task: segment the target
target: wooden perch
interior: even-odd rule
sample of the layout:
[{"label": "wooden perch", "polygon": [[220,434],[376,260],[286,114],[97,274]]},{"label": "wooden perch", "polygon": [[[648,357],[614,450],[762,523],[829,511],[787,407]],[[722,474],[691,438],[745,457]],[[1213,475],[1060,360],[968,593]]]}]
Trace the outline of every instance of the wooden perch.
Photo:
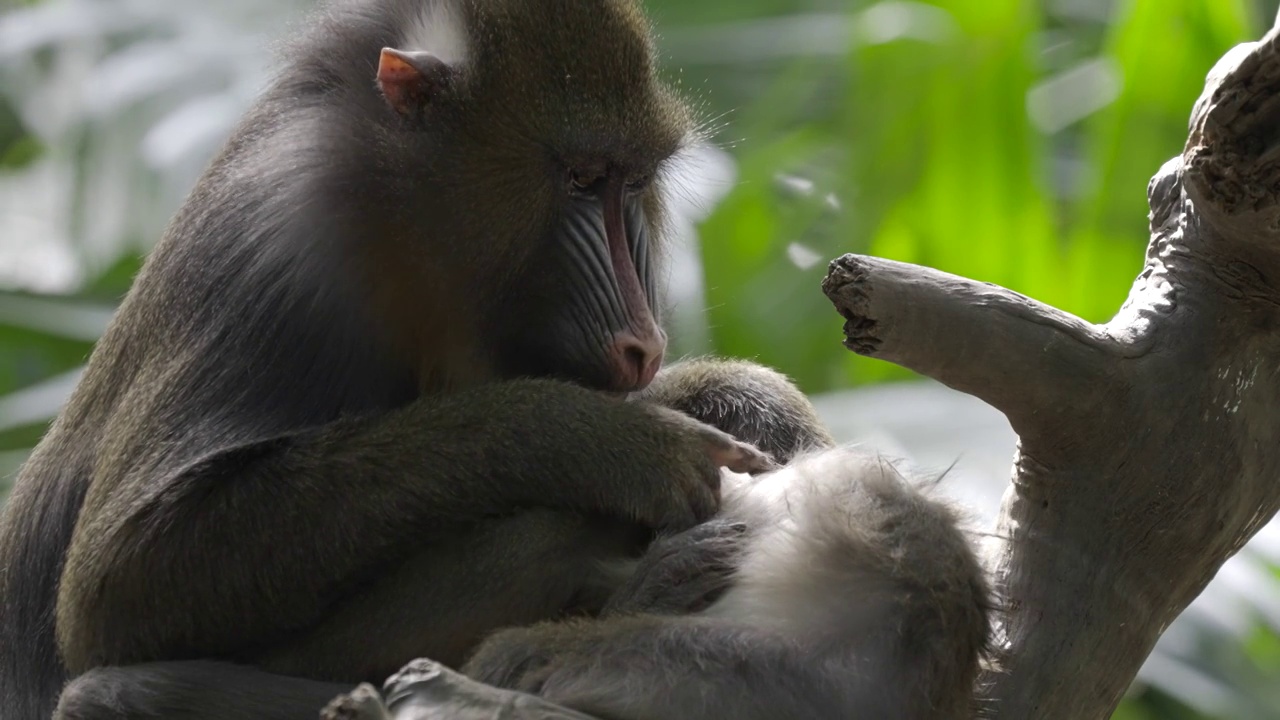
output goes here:
[{"label": "wooden perch", "polygon": [[[889,360],[983,399],[1005,413],[1020,437],[1011,486],[1001,511],[992,568],[1003,609],[996,640],[997,654],[981,685],[985,716],[1014,720],[1077,720],[1109,717],[1163,630],[1198,595],[1217,571],[1280,507],[1280,168],[1280,31],[1274,29],[1260,42],[1237,47],[1215,67],[1193,112],[1190,138],[1182,156],[1167,163],[1149,185],[1151,239],[1145,267],[1116,318],[1097,326],[999,287],[888,260],[849,254],[833,262],[823,288],[844,317],[848,348],[862,354]],[[334,703],[324,715],[329,720],[432,719],[583,720],[587,717],[524,695],[481,685],[429,662],[419,661],[388,682],[385,703],[368,685]]]},{"label": "wooden perch", "polygon": [[1210,73],[1204,94],[1196,105],[1184,154],[1163,166],[1149,186],[1151,239],[1145,267],[1116,318],[1097,326],[998,287],[882,259],[849,255],[833,262],[823,288],[845,318],[848,348],[894,362],[981,398],[1006,414],[1020,438],[1011,487],[1002,506],[992,567],[1003,607],[995,662],[983,680],[983,714],[993,718],[1067,720],[1109,717],[1164,629],[1199,594],[1219,569],[1280,508],[1280,68],[1279,29],[1273,29],[1262,41],[1234,48]]}]

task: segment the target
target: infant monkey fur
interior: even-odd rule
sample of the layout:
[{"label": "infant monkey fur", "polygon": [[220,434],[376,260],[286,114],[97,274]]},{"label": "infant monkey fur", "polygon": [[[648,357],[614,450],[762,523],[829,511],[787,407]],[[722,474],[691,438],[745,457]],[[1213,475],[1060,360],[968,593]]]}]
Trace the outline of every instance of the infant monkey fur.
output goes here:
[{"label": "infant monkey fur", "polygon": [[[954,507],[932,495],[930,484],[908,480],[889,461],[863,449],[844,447],[803,455],[782,469],[755,477],[726,472],[722,516],[702,528],[676,536],[658,542],[677,544],[666,561],[702,563],[696,546],[703,541],[723,544],[726,531],[740,537],[728,590],[700,610],[689,614],[632,613],[626,610],[598,619],[544,624],[499,632],[481,646],[464,671],[487,683],[527,691],[598,717],[649,720],[708,718],[763,720],[967,718],[973,715],[974,684],[987,647],[991,598],[985,574]],[[666,582],[658,571],[654,583]]]}]

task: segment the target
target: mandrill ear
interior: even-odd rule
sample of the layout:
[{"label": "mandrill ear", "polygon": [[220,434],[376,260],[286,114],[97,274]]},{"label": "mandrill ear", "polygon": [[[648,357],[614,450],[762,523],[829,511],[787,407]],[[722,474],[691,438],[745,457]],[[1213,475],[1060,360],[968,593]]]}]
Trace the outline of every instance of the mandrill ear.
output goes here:
[{"label": "mandrill ear", "polygon": [[377,83],[389,106],[402,116],[413,117],[422,111],[451,83],[454,70],[448,63],[428,52],[407,52],[389,48],[382,48],[377,73]]}]

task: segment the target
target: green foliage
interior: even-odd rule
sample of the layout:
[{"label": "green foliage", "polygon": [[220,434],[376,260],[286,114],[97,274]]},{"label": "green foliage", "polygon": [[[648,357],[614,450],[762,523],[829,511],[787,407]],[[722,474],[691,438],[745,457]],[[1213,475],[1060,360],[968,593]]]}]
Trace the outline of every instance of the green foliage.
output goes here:
[{"label": "green foliage", "polygon": [[0,94],[0,172],[20,169],[29,165],[39,156],[43,149],[39,141],[26,130],[12,103]]},{"label": "green foliage", "polygon": [[[814,76],[814,68],[798,63],[782,69],[732,121],[730,134],[747,139],[733,147],[741,177],[734,190],[701,229],[714,350],[756,357],[784,368],[812,391],[902,376],[903,371],[838,351],[839,321],[817,289],[826,265],[799,269],[787,257],[797,242],[825,260],[844,252],[863,252],[916,263],[1009,287],[1098,322],[1116,312],[1141,265],[1146,239],[1145,184],[1163,162],[1181,152],[1189,113],[1207,71],[1226,49],[1261,32],[1244,0],[1130,0],[1116,5],[1109,24],[1073,25],[1020,0],[940,0],[928,6],[875,5],[849,21],[888,24],[890,10],[917,29],[911,37],[885,38],[863,30],[842,68],[817,70],[836,77],[838,101],[823,100],[833,85],[797,82],[797,75]],[[1114,99],[1089,117],[1051,131],[1036,128],[1028,111],[1029,94],[1063,70],[1046,66],[1045,43],[1060,42],[1064,32],[1075,47],[1074,65],[1086,64],[1119,84]],[[779,173],[811,178],[816,189],[805,203],[777,192]],[[842,208],[834,215],[823,201],[830,193]]]},{"label": "green foliage", "polygon": [[1257,36],[1261,24],[1252,21],[1246,2],[1215,0],[1128,0],[1120,5],[1103,52],[1117,64],[1125,86],[1113,105],[1089,120],[1083,138],[1087,146],[1088,190],[1070,209],[1076,221],[1067,225],[1066,288],[1060,305],[1093,320],[1104,318],[1118,307],[1140,265],[1140,255],[1134,252],[1135,239],[1144,236],[1135,220],[1146,216],[1145,183],[1164,160],[1180,153],[1185,140],[1190,107],[1203,88],[1203,77],[1228,47]]},{"label": "green foliage", "polygon": [[0,292],[0,386],[6,393],[0,396],[0,499],[6,490],[12,474],[43,433],[49,420],[55,415],[66,393],[67,377],[84,363],[111,313],[111,306],[86,303],[74,298],[43,298],[15,292]]},{"label": "green foliage", "polygon": [[[0,385],[12,388],[26,387],[53,374],[61,373],[75,368],[84,361],[92,345],[92,341],[76,338],[63,337],[52,332],[0,322],[0,347],[7,349],[0,357]],[[4,313],[12,297],[0,294],[0,313]]]},{"label": "green foliage", "polygon": [[1216,720],[1210,716],[1198,712],[1156,690],[1146,690],[1123,703],[1111,716],[1111,720]]}]

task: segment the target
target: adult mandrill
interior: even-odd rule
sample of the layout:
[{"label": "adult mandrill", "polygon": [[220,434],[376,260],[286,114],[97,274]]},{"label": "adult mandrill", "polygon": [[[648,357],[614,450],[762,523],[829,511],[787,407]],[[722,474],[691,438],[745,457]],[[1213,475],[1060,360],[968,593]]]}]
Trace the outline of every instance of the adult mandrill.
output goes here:
[{"label": "adult mandrill", "polygon": [[[651,611],[668,585],[618,584],[617,559],[639,555],[655,532],[685,531],[717,511],[721,466],[747,473],[772,467],[759,450],[690,416],[705,390],[746,408],[761,389],[740,370],[658,382],[649,399],[624,403],[618,396],[650,385],[666,344],[655,318],[655,260],[660,254],[660,180],[693,131],[685,107],[655,79],[649,29],[633,0],[353,0],[325,9],[179,211],[89,362],[84,380],[20,475],[0,524],[0,696],[8,720],[83,719],[302,720],[360,680],[380,680],[416,656],[458,666],[496,629],[628,606]],[[887,658],[905,658],[898,675],[867,671],[872,679],[933,677],[885,634]],[[784,651],[801,678],[805,645],[759,642],[760,660]],[[953,640],[954,625],[903,634],[913,641]],[[733,413],[709,414],[748,442],[751,428],[730,428]],[[803,674],[830,688],[834,674]],[[804,436],[765,429],[762,439]]]},{"label": "adult mandrill", "polygon": [[415,656],[457,665],[494,628],[600,610],[614,588],[594,561],[639,552],[655,530],[685,530],[717,510],[720,465],[750,471],[770,465],[757,450],[673,410],[613,397],[646,386],[657,371],[666,341],[653,312],[664,172],[692,135],[687,110],[656,78],[649,28],[632,0],[354,0],[327,8],[284,59],[277,79],[248,114],[177,214],[92,356],[80,386],[22,471],[0,522],[0,702],[7,720],[46,720],[68,680],[62,717],[306,719],[354,681],[381,679]]}]

